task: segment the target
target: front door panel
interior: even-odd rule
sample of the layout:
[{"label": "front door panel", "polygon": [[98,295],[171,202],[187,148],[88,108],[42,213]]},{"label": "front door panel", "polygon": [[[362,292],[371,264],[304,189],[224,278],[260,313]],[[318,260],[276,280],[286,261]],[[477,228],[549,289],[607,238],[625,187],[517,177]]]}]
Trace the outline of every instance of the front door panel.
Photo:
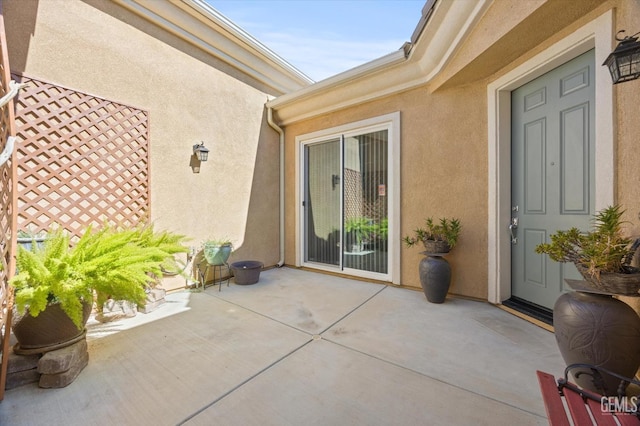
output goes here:
[{"label": "front door panel", "polygon": [[560,229],[567,229],[574,226],[585,230],[589,228],[591,215],[594,209],[594,52],[590,51],[512,92],[512,227],[512,295],[529,302],[551,309],[559,295],[564,291],[564,278],[580,278],[573,265],[553,262],[545,255],[535,254],[535,246],[549,240],[549,235]]}]

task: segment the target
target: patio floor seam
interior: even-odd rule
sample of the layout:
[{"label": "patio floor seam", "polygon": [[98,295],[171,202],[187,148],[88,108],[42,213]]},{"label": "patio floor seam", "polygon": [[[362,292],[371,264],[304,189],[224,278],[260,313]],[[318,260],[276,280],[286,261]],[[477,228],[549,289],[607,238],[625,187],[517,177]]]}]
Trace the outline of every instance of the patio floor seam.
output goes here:
[{"label": "patio floor seam", "polygon": [[298,331],[302,332],[311,336],[316,335],[320,335],[333,327],[337,324],[345,319],[363,306],[390,286],[385,285],[384,287],[379,290],[342,316],[319,332],[315,333],[296,327],[283,321],[260,312],[238,303],[213,294],[202,292],[209,296],[214,297],[220,300],[238,307],[250,312]]},{"label": "patio floor seam", "polygon": [[176,425],[182,425],[196,417],[200,414],[228,396],[268,370],[277,365],[312,342],[314,340],[310,339],[308,341],[289,352],[245,379],[236,385],[196,411],[178,423]]},{"label": "patio floor seam", "polygon": [[361,303],[352,309],[337,320],[331,324],[323,330],[316,334],[321,335],[351,315],[356,311],[369,302],[374,298],[379,295],[389,287],[385,285],[381,289],[376,292]]},{"label": "patio floor seam", "polygon": [[420,375],[424,377],[455,388],[465,392],[469,392],[478,396],[498,403],[518,410],[541,418],[546,420],[546,417],[542,416],[538,413],[524,409],[523,408],[495,398],[486,395],[474,390],[463,387],[457,384],[453,383],[437,378],[395,362],[371,354],[324,337],[322,339],[328,342],[376,360]]},{"label": "patio floor seam", "polygon": [[[303,330],[242,305],[228,300],[215,294],[207,294],[221,300],[273,321],[309,335],[310,339],[303,344],[297,347],[289,352],[245,379],[213,400],[179,422],[178,425],[183,425],[196,417],[203,412],[210,408],[242,387],[280,363],[305,347],[314,340],[313,336],[322,334],[336,325],[352,314],[378,295],[388,287],[386,285],[328,326],[323,330],[316,334]],[[356,352],[360,352],[353,349],[329,340],[328,342]],[[380,359],[365,353],[364,354],[373,358],[394,365],[385,360]]]}]

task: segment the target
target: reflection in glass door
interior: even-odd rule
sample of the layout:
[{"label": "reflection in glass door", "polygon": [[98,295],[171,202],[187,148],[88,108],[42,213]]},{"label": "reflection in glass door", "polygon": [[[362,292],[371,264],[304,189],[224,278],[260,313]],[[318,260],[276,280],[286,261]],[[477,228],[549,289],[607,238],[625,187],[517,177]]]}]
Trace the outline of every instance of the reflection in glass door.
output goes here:
[{"label": "reflection in glass door", "polygon": [[387,129],[361,135],[344,137],[343,187],[344,225],[343,229],[344,241],[342,253],[343,257],[343,268],[354,269],[387,274],[388,205],[387,188],[388,184],[387,161]]},{"label": "reflection in glass door", "polygon": [[304,150],[305,179],[304,186],[304,261],[334,266],[342,270],[356,270],[384,274],[388,274],[388,129],[362,134],[342,135],[338,138],[305,145]]},{"label": "reflection in glass door", "polygon": [[333,265],[340,265],[341,215],[341,146],[340,139],[337,139],[306,146],[304,159],[306,174],[304,205],[305,241],[305,261]]}]

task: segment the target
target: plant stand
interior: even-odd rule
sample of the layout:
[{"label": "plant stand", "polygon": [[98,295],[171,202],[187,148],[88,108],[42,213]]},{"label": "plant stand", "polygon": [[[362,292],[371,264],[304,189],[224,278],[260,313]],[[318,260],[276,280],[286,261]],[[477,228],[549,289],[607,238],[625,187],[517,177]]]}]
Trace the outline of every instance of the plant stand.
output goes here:
[{"label": "plant stand", "polygon": [[[562,294],[555,303],[553,314],[553,321],[557,343],[566,365],[579,364],[591,364],[626,377],[633,377],[640,366],[640,318],[629,305],[613,297],[614,294],[593,290],[584,281],[567,279],[566,282],[575,290]],[[583,388],[605,395],[617,395],[620,380],[607,374],[595,375],[587,368],[572,371],[576,383]]]},{"label": "plant stand", "polygon": [[204,271],[202,268],[203,264],[197,265],[198,272],[202,285],[203,291],[206,286],[205,278],[206,279],[209,269],[209,268],[213,268],[213,285],[217,284],[216,283],[216,270],[218,270],[220,279],[218,283],[219,285],[219,291],[221,291],[221,285],[224,280],[222,277],[222,266],[226,267],[229,272],[229,274],[226,279],[227,283],[227,287],[229,286],[230,274],[231,269],[227,263],[212,265],[207,262],[204,266]]},{"label": "plant stand", "polygon": [[451,278],[451,268],[447,260],[443,256],[448,253],[438,253],[422,252],[425,256],[421,261],[419,265],[419,275],[424,294],[429,302],[439,304],[444,302],[450,286]]},{"label": "plant stand", "polygon": [[62,388],[72,383],[87,365],[89,357],[86,340],[83,335],[82,339],[72,344],[60,349],[50,351],[43,354],[35,353],[28,355],[20,355],[13,353],[9,353],[6,389],[13,389],[26,384],[38,382],[41,388]]}]

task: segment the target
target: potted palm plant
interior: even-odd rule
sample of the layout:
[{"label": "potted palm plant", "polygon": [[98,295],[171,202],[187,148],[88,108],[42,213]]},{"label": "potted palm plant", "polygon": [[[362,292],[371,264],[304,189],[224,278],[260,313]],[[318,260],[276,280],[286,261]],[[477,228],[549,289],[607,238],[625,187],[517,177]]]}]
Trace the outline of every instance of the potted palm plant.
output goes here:
[{"label": "potted palm plant", "polygon": [[425,228],[420,227],[415,229],[413,236],[405,236],[404,240],[406,247],[411,247],[421,242],[426,250],[422,253],[426,256],[421,261],[419,267],[420,282],[428,301],[434,303],[444,303],[451,283],[451,268],[448,262],[443,256],[456,246],[462,228],[459,218],[441,218],[436,221],[430,217],[425,220]]},{"label": "potted palm plant", "polygon": [[16,261],[18,272],[9,282],[14,289],[17,319],[14,323],[13,331],[18,341],[18,349],[43,352],[67,346],[82,337],[94,300],[99,310],[108,298],[141,304],[145,301],[147,287],[155,285],[157,279],[162,273],[161,265],[175,254],[187,250],[181,243],[184,237],[168,232],[155,232],[151,226],[121,229],[106,225],[96,232],[90,226],[74,245],[66,231],[59,229],[49,231],[42,247],[35,245],[29,250],[19,246]]}]

